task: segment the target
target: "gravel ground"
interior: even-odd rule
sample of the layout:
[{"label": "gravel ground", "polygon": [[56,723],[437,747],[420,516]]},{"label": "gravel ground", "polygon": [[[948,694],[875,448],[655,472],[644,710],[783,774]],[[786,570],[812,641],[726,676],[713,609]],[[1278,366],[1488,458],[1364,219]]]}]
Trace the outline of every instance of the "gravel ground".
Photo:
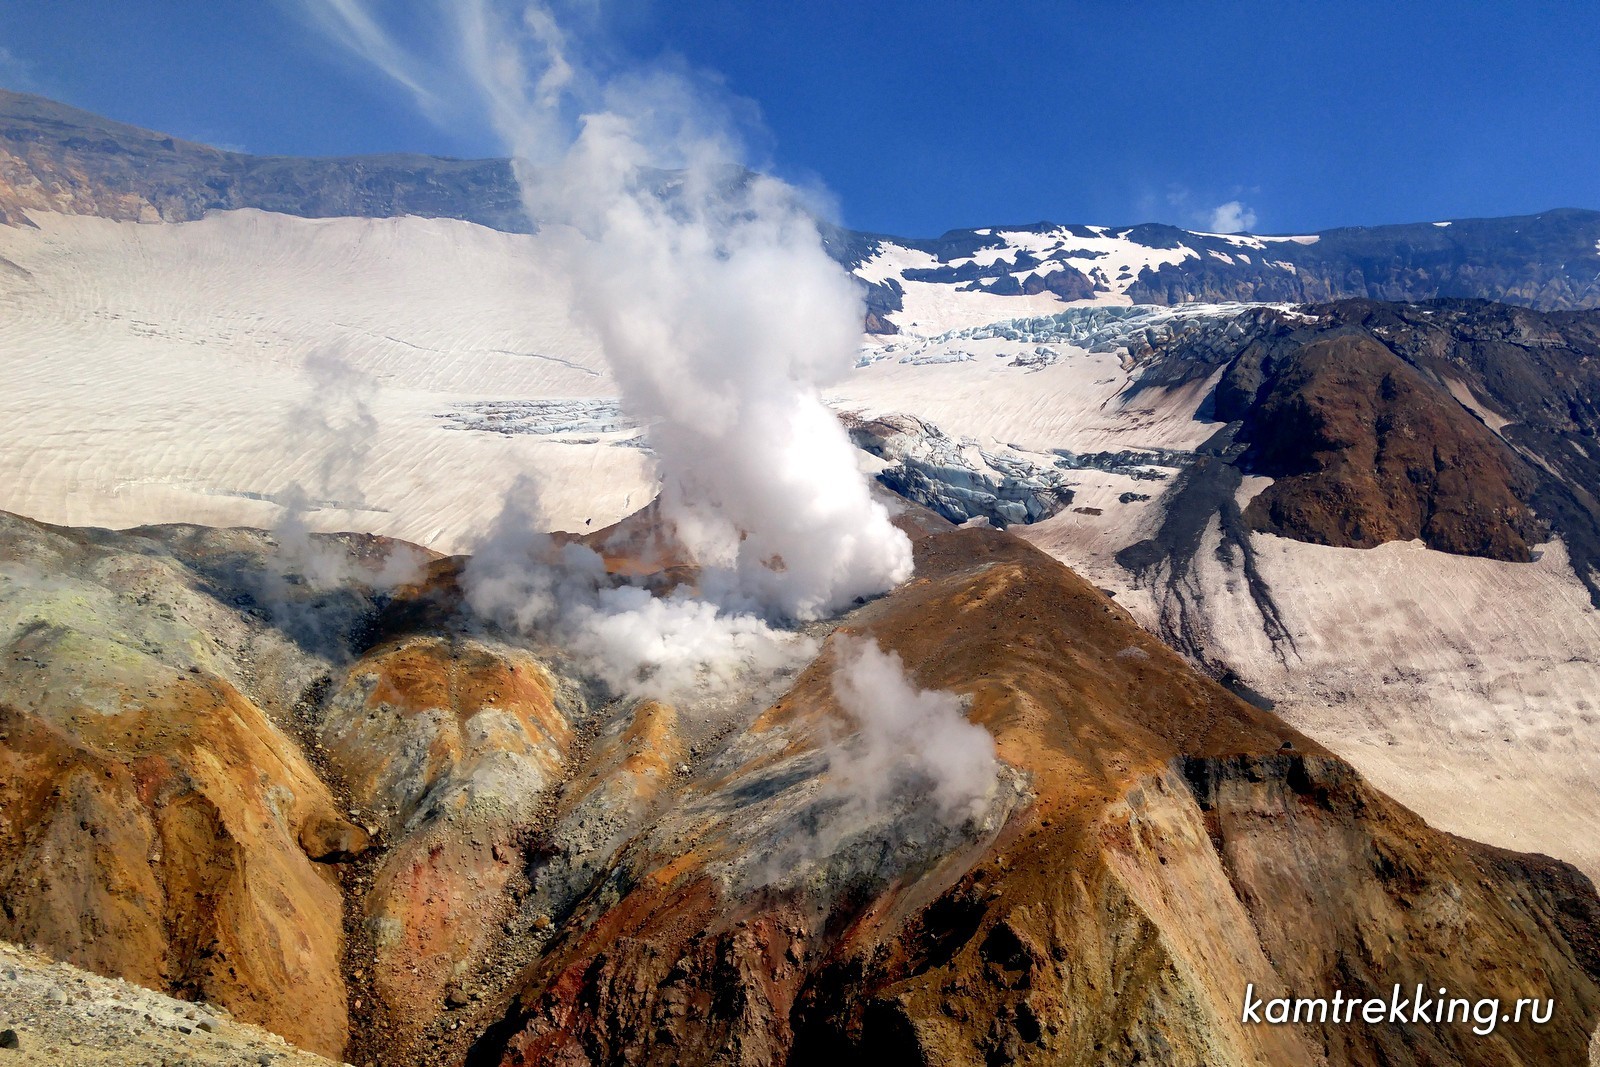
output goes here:
[{"label": "gravel ground", "polygon": [[0,941],[0,1066],[73,1067],[80,1064],[101,1067],[234,1067],[332,1067],[333,1061],[302,1051],[261,1028],[234,1020],[220,1007],[177,1000],[118,979],[103,978]]}]

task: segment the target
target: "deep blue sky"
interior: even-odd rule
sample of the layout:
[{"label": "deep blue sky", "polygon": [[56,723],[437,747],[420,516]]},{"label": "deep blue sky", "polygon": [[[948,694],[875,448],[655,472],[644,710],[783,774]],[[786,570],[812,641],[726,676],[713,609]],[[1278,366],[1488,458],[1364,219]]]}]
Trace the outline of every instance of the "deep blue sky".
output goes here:
[{"label": "deep blue sky", "polygon": [[[780,174],[818,177],[835,195],[848,225],[892,233],[929,235],[954,227],[1048,219],[1116,224],[1155,220],[1203,226],[1216,205],[1240,200],[1260,232],[1292,232],[1343,225],[1526,213],[1557,206],[1600,207],[1600,15],[1592,3],[1264,3],[1066,2],[1062,0],[670,0],[611,0],[613,52],[650,59],[667,52],[721,73],[731,91],[756,101],[770,135],[764,147]],[[311,29],[288,0],[0,0],[0,85],[39,92],[106,115],[187,137],[261,153],[322,154],[409,150],[468,156],[500,154],[486,126],[458,116],[443,130],[417,112],[409,95]],[[421,47],[433,30],[418,22],[410,39]]]}]

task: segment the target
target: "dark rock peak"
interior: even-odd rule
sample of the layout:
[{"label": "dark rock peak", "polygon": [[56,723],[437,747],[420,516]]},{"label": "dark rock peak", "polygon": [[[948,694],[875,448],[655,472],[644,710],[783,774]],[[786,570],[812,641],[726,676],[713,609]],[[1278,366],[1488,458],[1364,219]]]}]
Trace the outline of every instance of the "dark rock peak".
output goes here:
[{"label": "dark rock peak", "polygon": [[1443,551],[1522,561],[1550,530],[1562,535],[1577,572],[1600,602],[1600,311],[1539,311],[1470,298],[1398,303],[1359,299],[1309,306],[1289,314],[1265,307],[1177,338],[1149,358],[1135,389],[1166,388],[1223,371],[1214,396],[1213,417],[1234,425],[1242,450],[1232,461],[1242,469],[1279,479],[1252,502],[1244,517],[1253,527],[1317,543],[1359,547],[1417,537]]},{"label": "dark rock peak", "polygon": [[1368,548],[1391,540],[1423,539],[1430,547],[1454,553],[1525,562],[1543,532],[1524,501],[1531,496],[1535,479],[1513,452],[1453,397],[1370,335],[1352,331],[1321,337],[1278,354],[1264,345],[1252,346],[1229,368],[1217,390],[1217,418],[1242,422],[1240,438],[1249,445],[1240,460],[1248,469],[1277,479],[1251,502],[1244,515],[1253,527],[1318,543]]}]

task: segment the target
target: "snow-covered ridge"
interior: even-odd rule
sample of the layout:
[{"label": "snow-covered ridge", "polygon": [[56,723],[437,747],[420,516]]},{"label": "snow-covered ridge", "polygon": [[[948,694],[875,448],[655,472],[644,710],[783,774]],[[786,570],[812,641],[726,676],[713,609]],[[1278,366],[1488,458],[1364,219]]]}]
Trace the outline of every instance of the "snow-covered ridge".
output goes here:
[{"label": "snow-covered ridge", "polygon": [[[951,234],[935,241],[919,242],[882,238],[851,269],[874,290],[873,307],[898,330],[918,335],[1018,317],[1046,314],[1063,306],[1133,305],[1130,291],[1142,275],[1206,257],[1229,267],[1294,275],[1296,266],[1272,254],[1272,245],[1311,245],[1320,239],[1314,235],[1269,236],[1200,233],[1159,226],[1129,227],[1115,230],[1101,226],[1045,226],[1034,228],[991,228]],[[1070,279],[1051,277],[1068,270]]]}]

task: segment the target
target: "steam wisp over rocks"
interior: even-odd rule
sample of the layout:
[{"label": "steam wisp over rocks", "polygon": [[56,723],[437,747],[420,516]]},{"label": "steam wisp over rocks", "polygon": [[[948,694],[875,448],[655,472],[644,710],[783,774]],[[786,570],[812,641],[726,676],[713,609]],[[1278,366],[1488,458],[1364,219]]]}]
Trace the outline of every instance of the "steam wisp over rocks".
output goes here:
[{"label": "steam wisp over rocks", "polygon": [[374,557],[360,562],[338,538],[314,533],[312,514],[325,507],[347,506],[360,497],[365,464],[378,427],[371,407],[379,388],[378,381],[332,350],[313,352],[303,366],[306,391],[302,401],[288,412],[283,431],[286,438],[300,442],[302,454],[314,462],[309,473],[275,496],[282,510],[271,532],[277,547],[266,568],[254,576],[252,596],[283,630],[307,646],[337,655],[339,624],[331,619],[329,600],[356,584],[383,595],[421,578],[428,556],[414,546],[395,541]]},{"label": "steam wisp over rocks", "polygon": [[768,678],[792,671],[816,655],[815,643],[801,634],[776,627],[751,612],[727,610],[682,588],[663,595],[609,575],[603,557],[585,544],[559,541],[544,532],[528,503],[537,495],[530,480],[522,478],[492,531],[469,560],[461,577],[469,605],[477,614],[513,630],[536,634],[563,646],[580,661],[585,671],[617,695],[682,702],[694,697],[720,698],[752,686],[752,677]]},{"label": "steam wisp over rocks", "polygon": [[830,771],[840,789],[863,804],[883,806],[909,790],[929,795],[941,820],[954,824],[981,814],[1000,776],[994,741],[985,729],[967,720],[961,698],[951,692],[919,689],[908,676],[899,654],[883,650],[875,640],[840,634],[832,687],[841,707],[856,721],[858,734],[831,757]]}]

